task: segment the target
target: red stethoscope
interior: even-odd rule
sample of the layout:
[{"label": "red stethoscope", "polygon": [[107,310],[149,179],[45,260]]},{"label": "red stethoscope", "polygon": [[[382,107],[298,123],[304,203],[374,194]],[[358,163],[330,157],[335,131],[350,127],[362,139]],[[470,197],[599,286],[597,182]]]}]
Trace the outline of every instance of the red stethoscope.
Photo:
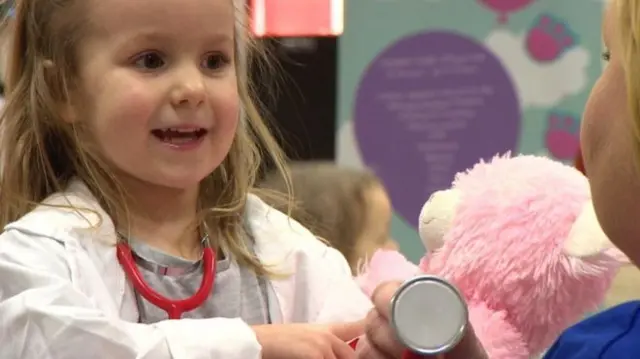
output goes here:
[{"label": "red stethoscope", "polygon": [[[468,323],[468,310],[462,295],[453,285],[442,279],[434,276],[423,275],[408,280],[398,289],[391,301],[391,324],[401,342],[408,348],[403,355],[403,359],[419,359],[427,355],[440,356],[455,347],[464,336]],[[170,299],[153,290],[144,280],[137,266],[131,247],[125,242],[119,242],[116,248],[117,257],[126,275],[136,291],[144,298],[167,313],[169,319],[180,319],[184,313],[195,309],[202,305],[211,294],[215,284],[216,266],[216,253],[210,246],[203,247],[203,276],[199,290],[191,297],[180,300]],[[359,337],[347,343],[355,350],[357,346]]]},{"label": "red stethoscope", "polygon": [[131,284],[138,293],[149,302],[166,312],[169,319],[180,319],[184,313],[195,309],[202,305],[208,298],[211,294],[215,284],[216,268],[216,252],[209,246],[204,246],[202,260],[203,276],[199,290],[192,296],[186,299],[176,300],[168,298],[160,294],[149,286],[143,278],[136,264],[135,258],[130,246],[125,242],[119,242],[116,247],[117,258]]}]

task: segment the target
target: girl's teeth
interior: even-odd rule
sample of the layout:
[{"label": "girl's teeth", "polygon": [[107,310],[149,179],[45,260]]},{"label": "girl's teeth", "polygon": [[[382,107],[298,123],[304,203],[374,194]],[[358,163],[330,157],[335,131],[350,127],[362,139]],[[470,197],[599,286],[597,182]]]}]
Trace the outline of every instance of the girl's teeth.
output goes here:
[{"label": "girl's teeth", "polygon": [[189,129],[167,128],[168,129],[156,130],[152,131],[153,134],[162,141],[165,142],[177,144],[181,144],[186,143],[197,140],[206,134],[206,130],[202,129]]}]

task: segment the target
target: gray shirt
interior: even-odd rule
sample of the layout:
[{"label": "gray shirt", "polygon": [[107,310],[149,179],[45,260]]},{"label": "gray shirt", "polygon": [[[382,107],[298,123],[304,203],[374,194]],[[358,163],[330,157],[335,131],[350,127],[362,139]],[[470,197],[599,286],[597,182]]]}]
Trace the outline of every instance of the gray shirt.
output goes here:
[{"label": "gray shirt", "polygon": [[[266,289],[266,279],[258,276],[250,270],[239,266],[232,256],[226,255],[224,259],[217,261],[215,284],[211,295],[201,306],[189,312],[183,313],[182,318],[200,319],[217,317],[240,318],[250,325],[269,324],[269,319]],[[134,253],[147,261],[162,266],[176,268],[185,268],[185,273],[178,275],[165,275],[157,273],[143,265],[137,265],[147,284],[157,292],[169,298],[176,299],[185,299],[196,293],[200,287],[203,274],[202,267],[195,262],[169,255],[140,242],[133,242],[131,246]],[[167,313],[154,305],[136,293],[136,298],[139,311],[139,322],[148,324],[167,319]]]}]

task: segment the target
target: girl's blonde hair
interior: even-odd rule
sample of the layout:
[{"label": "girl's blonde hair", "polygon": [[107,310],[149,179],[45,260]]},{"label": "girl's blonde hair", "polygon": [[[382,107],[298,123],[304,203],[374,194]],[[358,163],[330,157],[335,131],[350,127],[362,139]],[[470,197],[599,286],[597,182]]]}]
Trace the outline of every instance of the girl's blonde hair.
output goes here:
[{"label": "girl's blonde hair", "polygon": [[617,29],[618,39],[620,42],[621,58],[626,78],[627,98],[629,109],[631,114],[636,155],[636,163],[640,166],[640,61],[640,2],[637,0],[617,0],[613,5],[617,7]]},{"label": "girl's blonde hair", "polygon": [[[0,119],[1,138],[0,145],[0,228],[31,211],[47,197],[66,188],[72,178],[83,180],[118,227],[126,226],[129,218],[126,193],[91,141],[86,141],[87,132],[82,122],[71,124],[63,121],[61,110],[71,105],[70,94],[74,89],[78,74],[77,48],[82,40],[82,35],[91,25],[83,14],[88,2],[80,0],[18,0],[15,13],[13,41],[7,77],[7,101]],[[244,27],[239,26],[236,32],[236,68],[238,76],[238,90],[244,113],[229,153],[221,165],[201,182],[198,225],[204,223],[211,239],[224,238],[224,242],[213,244],[233,254],[242,265],[249,266],[260,274],[267,274],[267,270],[250,251],[245,240],[246,233],[243,216],[247,193],[252,190],[257,174],[261,167],[262,154],[266,154],[284,179],[290,192],[283,153],[261,117],[257,105],[252,99],[255,91],[248,77],[250,66],[265,58],[257,45],[250,40]],[[237,8],[236,14],[244,14],[243,8]],[[237,23],[244,23],[244,19],[239,18]]]},{"label": "girl's blonde hair", "polygon": [[[345,168],[338,166],[334,163],[321,161],[293,162],[289,168],[291,183],[295,197],[295,206],[291,207],[291,217],[309,229],[316,235],[327,242],[342,253],[354,269],[359,261],[358,244],[366,225],[367,205],[367,191],[383,184],[375,174],[367,170]],[[261,188],[275,191],[280,193],[288,188],[289,184],[276,172],[267,175],[259,184]],[[264,197],[266,202],[279,209],[286,210],[281,204]]]}]

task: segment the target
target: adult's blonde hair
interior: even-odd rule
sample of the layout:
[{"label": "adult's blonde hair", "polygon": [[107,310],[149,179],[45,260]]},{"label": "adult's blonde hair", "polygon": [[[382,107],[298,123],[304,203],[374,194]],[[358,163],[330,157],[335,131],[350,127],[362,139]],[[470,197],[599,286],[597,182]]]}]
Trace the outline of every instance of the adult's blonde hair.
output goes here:
[{"label": "adult's blonde hair", "polygon": [[[74,177],[82,180],[96,197],[117,227],[128,226],[127,194],[93,143],[87,140],[89,134],[82,122],[70,124],[63,120],[61,109],[72,105],[70,96],[77,81],[79,67],[77,49],[83,39],[82,34],[90,30],[91,25],[83,14],[90,2],[82,0],[18,0],[13,21],[14,31],[9,62],[6,105],[0,117],[0,224],[1,228],[26,214],[55,192],[63,191]],[[238,76],[238,90],[243,110],[243,115],[229,153],[221,165],[201,182],[198,225],[204,223],[211,239],[222,238],[226,240],[214,244],[233,254],[242,265],[247,265],[261,274],[268,272],[247,247],[245,238],[244,211],[247,193],[252,190],[262,161],[262,154],[266,154],[289,184],[284,155],[261,117],[256,103],[252,100],[254,92],[248,77],[249,67],[264,57],[257,45],[251,41],[244,27],[238,25],[236,33],[236,69]],[[235,10],[239,17],[245,13],[243,1]],[[237,24],[245,23],[243,18],[238,18]]]},{"label": "adult's blonde hair", "polygon": [[613,6],[616,6],[617,28],[618,39],[620,43],[621,54],[620,55],[626,78],[627,100],[632,120],[633,134],[635,138],[636,162],[640,165],[640,1],[636,0],[615,0]]}]

